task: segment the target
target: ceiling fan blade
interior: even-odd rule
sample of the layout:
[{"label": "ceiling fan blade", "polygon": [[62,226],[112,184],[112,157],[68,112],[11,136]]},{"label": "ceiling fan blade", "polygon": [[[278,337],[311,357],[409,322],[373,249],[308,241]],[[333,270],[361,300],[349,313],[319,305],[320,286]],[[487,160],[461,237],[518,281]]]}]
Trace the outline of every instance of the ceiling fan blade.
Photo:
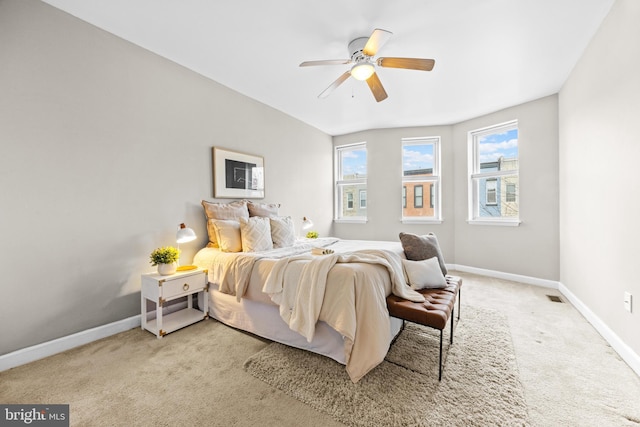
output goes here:
[{"label": "ceiling fan blade", "polygon": [[435,64],[435,60],[431,59],[408,58],[386,57],[382,57],[377,60],[377,64],[382,67],[394,68],[409,69],[419,70],[426,71],[431,71]]},{"label": "ceiling fan blade", "polygon": [[393,33],[385,30],[379,29],[375,29],[369,38],[363,50],[363,54],[370,56],[374,56],[381,47],[389,40]]},{"label": "ceiling fan blade", "polygon": [[350,77],[350,70],[343,74],[337,79],[326,89],[317,97],[321,98],[325,98],[334,90]]},{"label": "ceiling fan blade", "polygon": [[371,91],[377,102],[380,102],[387,98],[388,96],[382,85],[382,84],[378,77],[375,71],[366,81]]},{"label": "ceiling fan blade", "polygon": [[327,60],[307,61],[303,62],[298,66],[302,67],[309,66],[330,65],[342,65],[347,64],[351,62],[349,59],[341,59],[337,60]]}]

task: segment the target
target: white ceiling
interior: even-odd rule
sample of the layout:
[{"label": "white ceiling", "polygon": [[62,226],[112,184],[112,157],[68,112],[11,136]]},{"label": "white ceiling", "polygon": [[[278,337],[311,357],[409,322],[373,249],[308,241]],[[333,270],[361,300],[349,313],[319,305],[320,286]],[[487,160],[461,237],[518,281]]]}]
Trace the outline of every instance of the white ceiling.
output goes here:
[{"label": "white ceiling", "polygon": [[[331,135],[338,135],[366,129],[450,124],[552,94],[557,93],[615,0],[273,0],[43,0],[47,3],[311,125]],[[376,27],[395,33],[380,51],[378,56],[433,58],[437,64],[432,72],[378,68],[378,75],[390,97],[377,104],[365,83],[351,78],[324,100],[316,97],[347,69],[347,65],[298,68],[299,63],[308,60],[348,58],[347,45],[354,37],[368,37]]]}]

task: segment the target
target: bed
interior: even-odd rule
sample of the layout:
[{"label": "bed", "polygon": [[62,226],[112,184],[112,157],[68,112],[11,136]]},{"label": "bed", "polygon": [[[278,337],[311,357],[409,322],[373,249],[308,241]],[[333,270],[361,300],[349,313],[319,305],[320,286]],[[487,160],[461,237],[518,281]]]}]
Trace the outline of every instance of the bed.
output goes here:
[{"label": "bed", "polygon": [[[216,248],[202,248],[194,258],[194,264],[208,270],[210,289],[208,295],[210,316],[228,325],[280,343],[314,352],[331,358],[344,365],[351,380],[355,383],[383,360],[393,339],[401,329],[402,321],[388,316],[385,299],[391,293],[413,292],[405,284],[400,262],[404,255],[400,242],[362,241],[348,241],[330,238],[298,241],[291,247],[253,253],[228,253]],[[312,295],[302,296],[298,289],[307,289]],[[324,248],[334,253],[318,255]],[[294,316],[286,315],[293,310]]]},{"label": "bed", "polygon": [[[415,242],[404,239],[401,232],[399,242],[361,241],[347,241],[334,238],[296,239],[292,217],[279,215],[279,204],[238,200],[227,203],[216,203],[203,200],[202,205],[207,219],[208,245],[196,253],[194,264],[208,271],[209,293],[198,298],[208,298],[210,316],[230,326],[291,346],[311,351],[329,357],[346,366],[346,372],[355,383],[383,360],[393,339],[400,331],[402,322],[389,316],[385,298],[392,294],[411,301],[422,302],[426,299],[416,290],[410,274],[415,267],[420,270],[414,276],[422,280],[432,270],[444,287],[446,268],[435,237],[409,235]],[[425,243],[421,239],[434,240]]]}]

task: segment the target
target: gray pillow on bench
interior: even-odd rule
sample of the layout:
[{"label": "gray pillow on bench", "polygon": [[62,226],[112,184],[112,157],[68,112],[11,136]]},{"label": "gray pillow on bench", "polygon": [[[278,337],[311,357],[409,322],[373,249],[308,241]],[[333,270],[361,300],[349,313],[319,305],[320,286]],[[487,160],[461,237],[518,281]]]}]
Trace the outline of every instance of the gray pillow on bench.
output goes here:
[{"label": "gray pillow on bench", "polygon": [[442,253],[440,249],[436,235],[432,233],[420,236],[415,234],[400,232],[399,237],[407,259],[415,261],[420,261],[434,257],[437,257],[443,275],[447,275],[447,270]]}]

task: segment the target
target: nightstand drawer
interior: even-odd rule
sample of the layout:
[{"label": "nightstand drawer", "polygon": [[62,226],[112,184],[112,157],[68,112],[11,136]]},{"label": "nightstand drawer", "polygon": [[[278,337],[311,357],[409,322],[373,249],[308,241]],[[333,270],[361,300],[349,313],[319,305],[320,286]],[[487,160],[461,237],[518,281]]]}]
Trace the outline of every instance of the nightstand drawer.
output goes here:
[{"label": "nightstand drawer", "polygon": [[204,289],[206,285],[206,274],[202,273],[163,281],[161,287],[161,295],[163,299],[167,300],[186,293],[192,293],[198,290]]}]

